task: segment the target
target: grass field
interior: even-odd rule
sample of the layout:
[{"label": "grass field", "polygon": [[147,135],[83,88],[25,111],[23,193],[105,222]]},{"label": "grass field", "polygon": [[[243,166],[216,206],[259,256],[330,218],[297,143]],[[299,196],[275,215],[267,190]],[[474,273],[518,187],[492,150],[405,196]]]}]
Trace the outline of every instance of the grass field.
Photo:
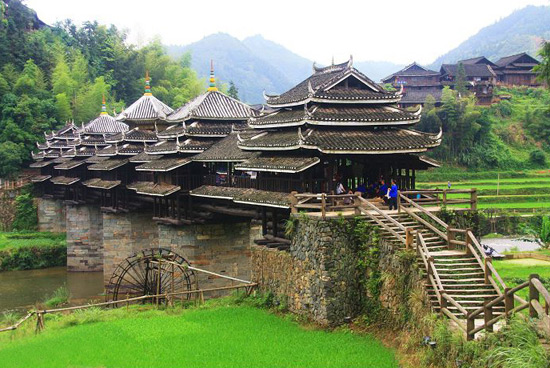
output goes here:
[{"label": "grass field", "polygon": [[[530,274],[538,274],[541,278],[545,286],[550,289],[550,262],[536,259],[527,258],[525,259],[515,259],[498,261],[494,261],[494,265],[500,275],[508,287],[513,287],[520,284],[528,279]],[[528,297],[528,288],[518,291],[518,295],[525,299]]]},{"label": "grass field", "polygon": [[66,239],[65,234],[42,232],[0,232],[0,250],[11,248],[33,247],[56,246],[65,243]]},{"label": "grass field", "polygon": [[[472,173],[448,170],[440,172],[433,171],[431,177],[429,172],[422,175],[417,183],[417,189],[447,188],[447,181],[442,180],[446,173],[452,185],[452,189],[465,189],[476,188],[478,195],[478,207],[482,209],[491,208],[529,210],[527,209],[550,210],[550,172],[546,170],[533,170],[514,173],[505,173],[499,178],[497,173]],[[469,198],[469,194],[449,194],[447,198]]]},{"label": "grass field", "polygon": [[[46,330],[36,336],[31,333],[11,340],[7,333],[0,337],[0,360],[2,368],[15,367],[337,367],[398,367],[393,352],[369,335],[358,335],[344,330],[332,332],[303,327],[287,318],[280,317],[263,310],[248,306],[227,305],[185,310],[163,311],[151,310],[138,312],[136,308],[107,311],[94,310],[62,318],[57,321],[46,321]],[[102,322],[94,322],[109,313],[121,318]]]}]

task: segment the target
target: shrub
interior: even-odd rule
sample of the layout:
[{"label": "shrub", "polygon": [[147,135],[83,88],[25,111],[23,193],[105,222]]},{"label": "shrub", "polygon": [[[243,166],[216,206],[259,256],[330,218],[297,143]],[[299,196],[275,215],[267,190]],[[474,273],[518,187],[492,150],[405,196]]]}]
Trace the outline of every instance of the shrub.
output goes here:
[{"label": "shrub", "polygon": [[543,217],[542,222],[540,233],[540,238],[545,248],[548,248],[550,244],[550,216],[547,216]]},{"label": "shrub", "polygon": [[44,304],[48,307],[52,308],[53,307],[57,307],[62,305],[68,303],[68,302],[70,298],[70,292],[66,286],[64,285],[55,290],[53,294],[47,299],[45,300]]},{"label": "shrub", "polygon": [[12,226],[14,230],[36,230],[38,222],[37,209],[33,201],[33,196],[27,192],[23,193],[16,197],[15,212],[15,218],[13,222]]},{"label": "shrub", "polygon": [[529,161],[533,164],[539,166],[546,166],[547,163],[545,154],[544,153],[541,149],[534,149],[536,150],[531,151],[529,155]]}]

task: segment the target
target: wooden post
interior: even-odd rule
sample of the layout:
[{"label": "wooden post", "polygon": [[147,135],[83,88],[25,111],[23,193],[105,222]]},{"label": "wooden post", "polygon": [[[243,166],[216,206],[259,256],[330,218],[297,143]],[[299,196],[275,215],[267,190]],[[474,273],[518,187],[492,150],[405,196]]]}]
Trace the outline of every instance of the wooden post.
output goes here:
[{"label": "wooden post", "polygon": [[321,198],[321,209],[322,219],[324,220],[326,217],[326,194],[324,193],[322,193]]},{"label": "wooden post", "polygon": [[405,247],[407,250],[411,249],[411,248],[413,244],[413,233],[412,228],[407,227],[405,230]]},{"label": "wooden post", "polygon": [[539,301],[539,292],[533,284],[531,279],[539,279],[539,275],[537,274],[530,274],[529,279],[530,283],[529,284],[529,300],[528,298],[529,306],[529,314],[531,318],[535,318],[538,317],[538,314],[532,305],[532,300],[536,300]]},{"label": "wooden post", "polygon": [[492,297],[485,297],[484,300],[484,315],[485,329],[489,332],[493,332],[493,325],[489,325],[489,323],[493,318],[493,307],[491,306],[488,307],[488,304],[492,301]]},{"label": "wooden post", "polygon": [[484,261],[484,274],[485,284],[489,284],[490,282],[489,278],[492,274],[490,269],[488,265],[492,263],[492,257],[486,257]]},{"label": "wooden post", "polygon": [[296,207],[294,206],[296,205],[298,201],[295,195],[299,193],[296,191],[292,191],[290,197],[290,201],[291,213],[296,213],[298,212]]},{"label": "wooden post", "polygon": [[470,244],[470,237],[471,229],[469,228],[467,228],[465,233],[465,237],[464,240],[466,244],[465,245],[465,250],[467,255],[472,255],[472,252],[469,246]]},{"label": "wooden post", "polygon": [[472,334],[471,332],[475,327],[475,319],[470,316],[470,312],[469,312],[466,318],[466,329],[467,341],[471,341],[475,339],[475,334]]},{"label": "wooden post", "polygon": [[402,191],[398,190],[397,197],[397,207],[398,213],[401,213],[401,199],[400,194],[401,192]]},{"label": "wooden post", "polygon": [[447,189],[443,189],[442,197],[443,199],[443,206],[445,206],[446,208],[447,202]]},{"label": "wooden post", "polygon": [[510,313],[511,311],[514,307],[514,295],[511,293],[510,292],[511,288],[506,287],[504,291],[505,299],[504,298],[505,306],[505,314],[507,318],[510,317]]},{"label": "wooden post", "polygon": [[44,318],[42,313],[38,312],[37,313],[37,322],[36,326],[35,333],[38,333],[43,330],[45,326],[44,323]]},{"label": "wooden post", "polygon": [[356,198],[354,201],[354,214],[356,215],[360,215],[361,213],[360,209],[359,208],[361,202],[360,201],[361,196],[362,198],[362,193],[360,192],[356,192],[354,193]]},{"label": "wooden post", "polygon": [[449,249],[454,249],[454,245],[452,242],[454,239],[455,241],[455,234],[451,229],[449,226],[447,229],[447,231],[448,245]]},{"label": "wooden post", "polygon": [[440,295],[440,315],[443,316],[444,316],[443,308],[444,309],[448,308],[447,307],[447,300],[444,296],[445,294],[444,290],[441,290],[439,291]]},{"label": "wooden post", "polygon": [[476,188],[472,188],[471,197],[471,204],[470,209],[473,210],[477,210],[477,190]]}]

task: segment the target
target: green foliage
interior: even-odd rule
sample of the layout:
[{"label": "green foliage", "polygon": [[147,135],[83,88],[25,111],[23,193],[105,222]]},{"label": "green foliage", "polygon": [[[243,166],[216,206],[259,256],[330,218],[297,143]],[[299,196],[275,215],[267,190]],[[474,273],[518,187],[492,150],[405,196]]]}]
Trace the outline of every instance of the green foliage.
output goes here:
[{"label": "green foliage", "polygon": [[152,78],[153,94],[175,109],[204,91],[204,81],[200,80],[190,66],[190,55],[186,54],[179,60],[174,60],[167,56],[158,40],[139,49],[126,44],[126,33],[113,26],[107,27],[94,22],[85,22],[79,27],[68,21],[49,27],[42,27],[34,12],[22,4],[20,0],[11,0],[0,27],[0,177],[13,176],[30,161],[30,152],[35,148],[35,142],[44,140],[42,132],[60,128],[68,120],[74,120],[78,123],[86,122],[100,114],[102,95],[106,95],[108,111],[120,111],[143,94],[145,70],[149,70]]},{"label": "green foliage", "polygon": [[237,100],[239,100],[239,94],[238,90],[233,81],[230,81],[229,85],[228,94],[231,97]]},{"label": "green foliage", "polygon": [[10,233],[0,233],[0,271],[33,269],[60,266],[66,265],[66,256],[67,252],[65,235],[61,234],[40,232],[14,232]]},{"label": "green foliage", "polygon": [[[303,328],[290,317],[275,315],[264,310],[245,305],[236,305],[229,299],[219,299],[199,308],[155,310],[148,306],[141,305],[102,311],[98,310],[85,311],[66,316],[46,314],[46,331],[36,336],[30,323],[28,334],[11,338],[6,335],[0,337],[0,359],[4,368],[27,366],[55,367],[66,366],[68,361],[75,366],[105,366],[128,367],[142,366],[191,367],[197,366],[212,367],[243,366],[275,367],[363,367],[367,361],[374,367],[386,368],[398,367],[393,352],[368,334],[357,334],[345,329],[329,331],[313,327]],[[116,354],[98,354],[98,351],[116,351]]]},{"label": "green foliage", "polygon": [[541,82],[545,83],[550,89],[550,42],[544,41],[543,45],[539,51],[538,54],[542,59],[540,64],[534,67],[534,71],[538,73],[537,79]]},{"label": "green foliage", "polygon": [[33,197],[28,188],[16,197],[16,212],[14,221],[12,225],[13,229],[17,231],[26,230],[36,230],[38,224],[37,209],[33,201]]},{"label": "green foliage", "polygon": [[532,150],[529,154],[529,161],[535,165],[541,167],[545,167],[547,163],[545,152],[540,149],[534,149],[536,150]]},{"label": "green foliage", "polygon": [[542,222],[540,232],[540,238],[543,243],[547,249],[550,245],[550,216],[545,216],[542,218]]},{"label": "green foliage", "polygon": [[69,289],[64,285],[55,290],[53,294],[52,295],[47,297],[47,298],[44,302],[45,305],[50,308],[59,307],[65,304],[67,304],[71,296],[70,293]]}]

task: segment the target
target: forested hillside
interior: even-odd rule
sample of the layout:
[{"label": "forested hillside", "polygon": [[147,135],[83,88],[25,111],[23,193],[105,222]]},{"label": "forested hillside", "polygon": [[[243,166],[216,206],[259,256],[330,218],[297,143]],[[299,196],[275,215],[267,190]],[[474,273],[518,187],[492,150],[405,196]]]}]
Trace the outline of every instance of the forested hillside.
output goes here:
[{"label": "forested hillside", "polygon": [[191,68],[190,56],[186,53],[177,61],[166,55],[160,42],[153,42],[140,49],[125,44],[126,34],[113,26],[107,27],[90,21],[79,27],[69,21],[49,27],[39,21],[35,13],[17,0],[0,0],[0,178],[12,175],[30,159],[30,153],[37,140],[43,139],[43,132],[64,125],[65,121],[74,119],[75,123],[87,122],[100,112],[102,95],[106,95],[109,112],[120,112],[125,105],[131,103],[143,93],[145,71],[149,69],[153,92],[159,98],[173,107],[177,107],[203,91],[205,84]]},{"label": "forested hillside", "polygon": [[434,107],[435,100],[427,101],[422,114],[422,119],[417,128],[421,130],[436,132],[441,126],[443,130],[443,142],[441,147],[430,152],[431,156],[449,165],[463,166],[472,169],[514,169],[541,168],[546,166],[550,144],[550,94],[548,90],[522,87],[510,88],[501,88],[495,92],[509,98],[489,107],[476,105],[473,95],[459,97],[456,91],[451,90],[446,87],[443,91],[441,107]]},{"label": "forested hillside", "polygon": [[482,29],[475,35],[466,40],[456,48],[436,59],[430,67],[433,69],[438,69],[442,63],[454,63],[460,60],[475,57],[482,55],[493,61],[505,56],[517,54],[523,52],[527,52],[534,57],[541,46],[541,41],[545,39],[550,39],[550,6],[528,6],[517,11],[495,23]]}]

